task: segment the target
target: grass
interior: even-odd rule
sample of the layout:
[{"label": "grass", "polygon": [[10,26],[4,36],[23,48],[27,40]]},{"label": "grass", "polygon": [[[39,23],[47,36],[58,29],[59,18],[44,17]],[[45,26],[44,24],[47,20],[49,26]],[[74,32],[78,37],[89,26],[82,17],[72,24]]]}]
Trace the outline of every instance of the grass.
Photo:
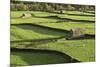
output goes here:
[{"label": "grass", "polygon": [[[45,19],[45,18],[36,18],[36,17],[32,17],[32,18],[17,18],[17,19],[13,19],[11,21],[12,24],[18,24],[18,23],[38,23],[41,22],[41,23],[43,22],[43,23],[47,23],[47,22],[57,22],[58,20],[57,19],[53,19],[53,20],[47,18]],[[13,23],[12,22],[13,22]]]},{"label": "grass", "polygon": [[[72,40],[68,41],[70,40],[66,41],[61,41],[53,43],[49,43],[45,45],[40,45],[39,48],[43,48],[41,47],[45,48],[44,47],[47,49],[51,49],[60,51],[65,53],[66,54],[70,55],[70,56],[79,60],[80,61],[87,62],[91,61],[95,61],[95,55],[94,57],[95,51],[95,47],[94,49],[95,45],[95,41],[91,39],[89,40],[78,40],[74,41],[76,40]],[[35,46],[36,47],[39,45]]]},{"label": "grass", "polygon": [[23,40],[32,39],[36,39],[49,38],[59,37],[67,35],[67,33],[55,31],[56,30],[49,30],[45,28],[38,27],[27,25],[23,26],[21,25],[19,26],[11,26],[11,40]]},{"label": "grass", "polygon": [[95,17],[91,17],[87,16],[88,17],[83,16],[79,17],[81,16],[74,16],[70,15],[72,16],[68,15],[62,15],[59,17],[63,18],[67,18],[80,20],[87,20],[94,21],[95,19]]},{"label": "grass", "polygon": [[76,59],[83,62],[95,61],[95,54],[94,56],[95,52],[95,47],[94,49],[95,45],[95,40],[93,39],[84,39],[86,40],[82,39],[84,40],[64,40],[60,41],[60,40],[56,42],[46,42],[48,43],[42,42],[38,42],[34,44],[34,41],[31,45],[27,45],[23,44],[25,45],[20,45],[20,44],[12,47],[22,48],[26,48],[27,46],[27,48],[38,49],[46,49],[60,51],[65,53],[66,54],[67,54]]},{"label": "grass", "polygon": [[[51,13],[45,12],[33,11],[35,12],[29,11],[11,11],[11,24],[29,23],[36,23],[40,25],[46,26],[59,29],[69,30],[73,28],[82,28],[86,30],[86,33],[91,34],[95,34],[95,22],[94,23],[82,22],[67,21],[63,22],[62,20],[55,18],[46,18],[44,17],[55,16],[55,15],[58,16],[60,18],[67,18],[77,20],[84,20],[95,21],[95,14],[89,12],[94,12],[95,11],[85,12],[85,13],[77,11],[68,11],[64,14]],[[28,44],[25,42],[27,44],[22,43],[21,44],[19,43],[15,44],[11,43],[11,47],[24,48],[41,49],[55,50],[58,51],[62,52],[80,61],[85,62],[95,61],[95,39],[84,39],[80,40],[61,40],[48,42],[50,41],[44,42],[45,41],[37,42],[33,42]],[[34,39],[51,38],[64,36],[68,34],[67,33],[55,31],[53,30],[49,30],[45,28],[40,28],[40,27],[25,25],[27,26],[15,26],[11,25],[11,40],[17,40]],[[54,56],[49,55],[45,55],[41,54],[39,55],[32,53],[13,52],[12,51],[11,58],[11,64],[25,64],[23,65],[31,64],[33,62],[36,64],[41,63],[41,64],[46,63],[53,63],[57,62],[58,63],[64,61],[64,59],[63,58],[59,59],[54,55]],[[22,14],[23,13],[31,13],[38,17],[36,17],[26,18],[19,18]],[[51,59],[50,61],[46,60],[50,58]],[[59,23],[55,23],[59,21],[62,21]],[[40,58],[36,60],[35,58]],[[36,56],[36,57],[34,56],[35,54]],[[32,58],[33,61],[31,61]],[[36,62],[36,63],[34,62],[35,60]],[[28,60],[29,62],[26,61]],[[93,16],[90,16],[91,15]],[[46,61],[43,61],[44,60]]]},{"label": "grass", "polygon": [[[44,64],[50,64],[54,63],[52,64],[57,63],[65,63],[66,62],[66,58],[62,56],[50,53],[46,53],[36,52],[38,53],[34,52],[12,52],[11,57],[11,64],[20,65],[31,65]],[[17,61],[16,62],[16,60],[17,60]],[[48,60],[49,60],[49,61],[48,62]]]},{"label": "grass", "polygon": [[[45,12],[39,12],[25,11],[27,12],[23,11],[16,11],[18,12],[15,11],[13,12],[11,12],[11,23],[34,23],[43,22],[47,23],[48,22],[56,22],[60,20],[58,19],[44,18],[42,18],[43,17],[52,16],[56,16],[54,15],[61,17],[61,18],[65,18],[68,19],[66,18],[77,20],[86,20],[95,21],[95,15],[94,17],[84,16],[79,17],[81,16],[76,16],[64,14],[58,14]],[[17,18],[19,17],[24,13],[31,13],[35,15],[36,16],[41,17],[41,18],[33,17],[31,18],[25,18],[21,19],[23,18]],[[72,10],[72,13],[68,12],[68,14],[72,14],[76,11],[73,12]],[[76,13],[79,14],[81,13]],[[87,14],[86,13],[86,15],[87,15]],[[89,15],[89,14],[88,13],[88,15]],[[38,21],[38,19],[39,19],[39,20]],[[30,21],[31,22],[29,22],[29,21]]]},{"label": "grass", "polygon": [[86,33],[91,34],[95,34],[95,24],[93,23],[81,23],[77,22],[79,23],[73,22],[62,22],[60,23],[47,23],[43,24],[45,23],[40,23],[40,25],[42,25],[46,26],[60,29],[69,30],[73,28],[78,28],[76,27],[81,28],[82,28],[86,30]]},{"label": "grass", "polygon": [[[65,13],[70,14],[81,14],[84,15],[82,14],[87,15],[95,15],[93,14],[84,12],[78,11],[68,11]],[[95,11],[91,11],[89,12],[93,12]]]}]

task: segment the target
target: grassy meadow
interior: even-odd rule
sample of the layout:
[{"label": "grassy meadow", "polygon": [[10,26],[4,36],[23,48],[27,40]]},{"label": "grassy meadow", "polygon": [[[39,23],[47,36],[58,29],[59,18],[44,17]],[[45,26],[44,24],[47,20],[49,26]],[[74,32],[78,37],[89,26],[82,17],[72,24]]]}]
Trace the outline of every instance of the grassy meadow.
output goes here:
[{"label": "grassy meadow", "polygon": [[[72,59],[76,59],[81,62],[88,62],[95,61],[95,40],[94,38],[86,39],[77,39],[73,40],[59,39],[60,37],[64,37],[67,38],[70,34],[66,32],[63,32],[65,31],[69,31],[74,28],[80,28],[85,29],[85,33],[88,34],[95,35],[95,16],[94,12],[96,11],[91,11],[93,10],[87,12],[77,11],[73,10],[75,11],[66,11],[66,12],[62,14],[55,12],[36,11],[11,11],[11,31],[11,48],[29,49],[35,49],[48,50],[52,50],[62,52],[67,55],[69,55]],[[65,59],[61,56],[53,54],[47,54],[27,52],[23,52],[17,51],[18,52],[11,51],[11,65],[26,65],[43,64],[60,63],[67,63]],[[25,18],[23,18],[21,17],[23,13],[30,14],[31,14],[31,17]],[[32,24],[42,25],[40,26],[36,26]],[[22,24],[27,24],[29,23],[31,25],[24,25]],[[55,30],[57,29],[64,30],[64,31]],[[49,27],[50,29],[49,29],[44,27]],[[59,38],[57,40],[54,38]],[[12,41],[16,41],[15,43]],[[50,28],[54,28],[54,29],[52,29]]]},{"label": "grassy meadow", "polygon": [[[93,14],[88,13],[84,13],[77,11],[71,11],[67,12],[64,14],[51,13],[47,12],[35,11],[11,11],[11,41],[22,40],[42,39],[45,38],[53,38],[57,37],[66,36],[67,38],[68,33],[52,30],[44,28],[34,26],[26,25],[22,25],[16,26],[18,25],[12,25],[15,24],[27,23],[36,24],[49,27],[52,28],[62,29],[65,30],[69,30],[73,28],[81,28],[85,29],[87,34],[95,34],[95,15]],[[93,39],[83,39],[79,40],[62,40],[46,42],[45,41],[41,42],[32,42],[31,44],[27,44],[23,43],[22,44],[18,43],[14,45],[15,44],[11,43],[11,47],[18,48],[26,48],[37,49],[41,49],[54,50],[62,52],[82,62],[96,61],[95,60],[95,40]],[[34,54],[28,53],[26,54],[22,52],[12,52],[11,57],[11,62],[12,66],[13,64],[17,65],[18,64],[23,65],[27,65],[31,64],[33,63],[32,62],[36,60],[36,57],[39,58],[37,57],[41,56],[41,61],[39,61],[38,60],[35,62],[33,64],[41,64],[47,62],[45,63],[58,62],[63,62],[64,60],[63,58],[55,59],[58,57],[53,57],[46,56],[47,58],[46,57],[45,59],[45,55],[37,54],[32,53]],[[20,18],[20,16],[24,13],[31,13],[33,16],[29,18]],[[61,19],[58,18],[67,18],[77,20],[83,20],[87,21],[87,22],[81,21],[80,22],[67,20],[64,21]],[[52,59],[52,61],[47,60],[41,63],[42,60],[46,59],[50,58],[48,59]],[[26,57],[24,60],[20,57]],[[94,23],[92,22],[88,22],[89,21],[94,21]],[[82,14],[81,15],[81,16],[78,15]],[[28,60],[32,59],[31,60],[31,61]],[[34,55],[38,55],[36,56]],[[31,55],[31,59],[30,57]],[[17,58],[17,62],[16,60]]]}]

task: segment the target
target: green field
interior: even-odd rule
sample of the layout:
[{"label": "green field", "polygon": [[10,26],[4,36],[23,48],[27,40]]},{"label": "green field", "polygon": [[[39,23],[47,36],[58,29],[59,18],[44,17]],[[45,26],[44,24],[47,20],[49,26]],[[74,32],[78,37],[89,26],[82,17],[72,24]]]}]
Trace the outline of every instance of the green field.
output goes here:
[{"label": "green field", "polygon": [[[61,18],[69,18],[69,19],[74,19],[74,20],[90,20],[90,21],[94,21],[95,22],[94,20],[95,20],[95,17],[92,17],[96,15],[92,14],[93,16],[91,17],[91,16],[81,16],[81,17],[80,16],[77,16],[77,14],[81,14],[84,15],[84,13],[83,13],[82,12],[80,13],[80,12],[72,11],[72,13],[71,12],[68,12],[67,14],[55,14],[55,13],[48,13],[48,12],[32,12],[32,11],[18,11],[16,12],[16,11],[11,12],[11,23],[39,23],[39,22],[43,22],[43,23],[46,22],[47,23],[47,22],[50,22],[51,23],[51,22],[57,22],[57,21],[60,21],[60,19],[53,19],[53,18],[44,18],[44,17],[48,17],[48,16],[57,16]],[[23,13],[32,13],[33,14],[33,17],[30,18],[27,18],[27,19],[22,19],[22,18],[19,18]],[[75,12],[76,16],[73,16],[73,13]],[[88,14],[88,15],[91,15],[91,14]],[[69,15],[72,14],[72,15]],[[31,21],[29,22],[29,21]],[[87,15],[87,14],[86,14]],[[15,20],[16,19],[16,20]],[[39,20],[38,19],[39,19]],[[81,21],[82,22],[82,21]]]},{"label": "green field", "polygon": [[23,25],[15,26],[12,25],[11,28],[11,33],[12,37],[11,35],[11,40],[17,40],[22,39],[20,40],[27,39],[34,39],[47,38],[52,38],[57,37],[64,36],[67,34],[63,32],[62,33],[58,31],[53,30],[49,30],[44,28],[31,26],[30,25],[26,25],[22,26]]},{"label": "green field", "polygon": [[[31,65],[35,64],[33,65],[42,64],[50,64],[54,63],[52,64],[57,63],[65,63],[70,61],[68,60],[71,60],[69,56],[68,58],[66,54],[66,57],[69,59],[67,59],[63,56],[62,56],[58,53],[54,54],[56,53],[49,52],[51,53],[47,53],[40,51],[42,52],[33,52],[35,51],[31,52],[33,51],[29,52],[25,52],[21,51],[22,52],[16,51],[14,51],[13,53],[12,51],[11,58],[12,56],[11,60],[12,66],[13,64],[22,65],[23,62],[23,65]],[[47,61],[48,58],[49,61]],[[58,58],[59,58],[59,59],[58,60]],[[16,60],[17,60],[17,61],[16,62]]]},{"label": "green field", "polygon": [[[85,29],[86,33],[87,34],[91,34],[95,35],[95,15],[93,14],[80,12],[78,11],[68,11],[64,14],[51,13],[47,12],[33,11],[11,11],[11,24],[32,23],[30,24],[34,23],[40,25],[49,27],[58,29],[69,30],[73,28],[81,28]],[[61,40],[53,41],[46,41],[46,40],[42,42],[31,42],[27,44],[27,42],[17,43],[11,43],[11,47],[18,48],[24,48],[39,49],[43,49],[54,50],[62,52],[82,62],[88,62],[95,61],[95,39],[91,39],[67,40],[59,39]],[[70,35],[67,33],[49,29],[38,27],[38,26],[20,25],[19,26],[15,25],[11,25],[11,41],[22,40],[30,40],[37,39],[54,38],[58,38],[60,37]],[[19,52],[13,52],[12,50],[11,55],[11,64],[15,64],[16,66],[20,61],[20,64],[25,65],[27,65],[31,63],[35,64],[39,64],[40,62],[42,65],[42,62],[37,60],[37,63],[34,62],[34,60],[36,60],[35,56],[34,58],[34,53],[30,55],[30,54],[26,54]],[[29,18],[20,18],[20,16],[24,13],[31,13],[33,16]],[[47,63],[49,63],[48,59],[46,59],[45,58],[45,55],[41,55],[39,54],[38,53],[37,58],[40,58],[44,60],[45,59],[45,60],[43,63]],[[61,60],[61,63],[63,59],[62,58],[60,59],[56,57],[50,57],[50,59],[52,59],[57,58],[57,59],[51,61],[53,61],[55,62]],[[29,56],[31,56],[32,60],[31,61],[25,60],[25,58],[31,57]],[[73,19],[71,20],[64,20],[61,18],[68,19]],[[25,57],[24,60],[23,59],[22,57]],[[58,59],[60,60],[57,60]]]},{"label": "green field", "polygon": [[85,29],[86,33],[89,34],[95,34],[95,23],[83,23],[79,22],[81,23],[77,22],[78,23],[74,22],[67,22],[69,23],[65,22],[61,22],[63,23],[44,23],[46,24],[40,23],[40,25],[42,25],[47,26],[60,29],[69,30],[73,28],[78,28],[76,27],[81,28]]}]

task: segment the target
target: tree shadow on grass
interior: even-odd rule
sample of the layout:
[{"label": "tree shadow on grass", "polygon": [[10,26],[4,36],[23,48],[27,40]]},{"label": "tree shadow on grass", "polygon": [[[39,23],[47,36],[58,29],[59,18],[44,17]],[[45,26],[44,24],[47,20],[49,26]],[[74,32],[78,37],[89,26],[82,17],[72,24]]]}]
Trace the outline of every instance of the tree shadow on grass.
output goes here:
[{"label": "tree shadow on grass", "polygon": [[[37,65],[50,64],[66,63],[70,63],[81,62],[77,60],[72,58],[72,57],[61,52],[51,50],[47,50],[35,49],[24,49],[12,48],[11,51],[11,55],[20,56],[18,57],[22,58],[20,59],[26,63],[21,63],[17,62],[17,60],[15,61],[18,63],[13,63],[14,66],[14,64],[17,65]],[[12,58],[11,56],[12,61],[13,59],[19,59],[15,57]]]}]

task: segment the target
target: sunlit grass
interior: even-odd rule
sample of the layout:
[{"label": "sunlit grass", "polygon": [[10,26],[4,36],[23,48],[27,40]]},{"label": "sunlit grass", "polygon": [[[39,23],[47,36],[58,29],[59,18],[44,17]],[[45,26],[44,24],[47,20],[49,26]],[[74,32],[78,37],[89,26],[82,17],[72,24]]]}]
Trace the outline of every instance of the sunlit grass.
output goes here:
[{"label": "sunlit grass", "polygon": [[[11,24],[30,23],[36,23],[40,25],[46,26],[59,29],[69,30],[73,28],[81,28],[85,29],[86,33],[89,34],[95,34],[95,15],[90,13],[85,13],[77,11],[68,11],[64,14],[52,13],[36,11],[32,12],[34,11],[12,11],[11,14]],[[11,42],[11,47],[24,48],[29,47],[30,49],[30,47],[34,49],[34,48],[41,49],[47,49],[59,51],[64,52],[64,53],[69,55],[74,58],[80,60],[78,61],[86,62],[91,61],[95,61],[95,40],[93,39],[83,39],[81,40],[60,40],[52,42],[53,41],[49,42],[33,42],[29,45],[28,46],[22,43],[23,44],[12,44]],[[55,31],[54,30],[50,30],[43,28],[31,26],[28,25],[24,26],[13,26],[11,25],[11,40],[17,40],[34,39],[51,38],[63,36],[65,36],[67,33]],[[37,55],[38,58],[42,58],[42,60],[40,61],[36,61],[36,60],[33,56],[37,54],[31,53],[33,54],[26,53],[28,54],[17,52],[19,53],[16,53],[12,52],[11,59],[12,57],[11,64],[22,64],[26,65],[31,63],[34,61],[30,61],[35,59],[36,63],[37,65],[37,63],[41,63],[41,64],[45,62],[41,62],[46,56],[42,55]],[[94,23],[83,22],[65,21],[65,22],[60,19],[56,18],[49,18],[49,16],[56,16],[60,18],[64,18],[68,19],[66,18],[77,20],[85,20],[94,21]],[[24,13],[30,13],[34,15],[35,15],[35,16],[28,18],[20,18],[20,16]],[[79,16],[71,15],[69,14],[84,15],[94,15],[92,16]],[[29,58],[30,63],[26,62],[27,58]],[[48,63],[50,62],[48,60],[44,61]],[[56,59],[57,60],[61,60],[54,57],[52,57]],[[60,23],[56,23],[59,21],[60,21]],[[24,57],[24,61],[23,59]],[[33,57],[30,57],[31,56]],[[53,62],[53,59],[52,60]]]}]

